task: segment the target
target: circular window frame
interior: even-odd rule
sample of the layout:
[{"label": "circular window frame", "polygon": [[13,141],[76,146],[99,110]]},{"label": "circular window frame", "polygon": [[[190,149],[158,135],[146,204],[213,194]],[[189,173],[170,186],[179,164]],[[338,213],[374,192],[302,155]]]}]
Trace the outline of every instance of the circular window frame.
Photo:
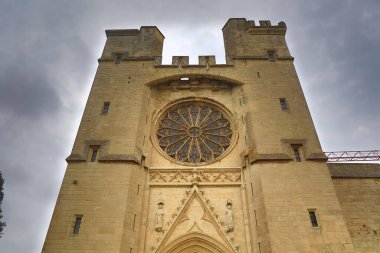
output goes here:
[{"label": "circular window frame", "polygon": [[[190,97],[173,101],[167,104],[160,109],[156,112],[153,118],[153,125],[152,130],[151,137],[153,141],[153,145],[160,154],[172,162],[182,165],[191,167],[200,166],[211,164],[221,160],[228,155],[235,146],[238,138],[237,123],[235,118],[231,111],[226,107],[222,104],[214,100],[208,98],[200,97],[196,98],[194,97]],[[204,103],[205,105],[209,104],[213,107],[218,109],[226,119],[228,119],[230,123],[230,128],[232,131],[232,135],[230,141],[230,145],[226,148],[222,154],[215,158],[209,161],[196,163],[184,162],[178,160],[174,158],[169,155],[163,150],[159,144],[159,140],[157,136],[157,131],[160,129],[159,124],[161,120],[166,114],[170,109],[181,106],[181,104],[190,104],[192,103]]]}]

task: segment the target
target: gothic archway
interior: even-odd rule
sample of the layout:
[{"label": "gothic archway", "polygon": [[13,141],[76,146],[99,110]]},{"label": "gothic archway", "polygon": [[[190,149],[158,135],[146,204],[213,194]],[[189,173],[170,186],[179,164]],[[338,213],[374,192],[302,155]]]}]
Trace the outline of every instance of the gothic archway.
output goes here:
[{"label": "gothic archway", "polygon": [[233,253],[234,251],[228,248],[224,245],[213,238],[205,234],[197,232],[191,232],[193,233],[186,234],[178,238],[164,247],[157,252],[162,253]]}]

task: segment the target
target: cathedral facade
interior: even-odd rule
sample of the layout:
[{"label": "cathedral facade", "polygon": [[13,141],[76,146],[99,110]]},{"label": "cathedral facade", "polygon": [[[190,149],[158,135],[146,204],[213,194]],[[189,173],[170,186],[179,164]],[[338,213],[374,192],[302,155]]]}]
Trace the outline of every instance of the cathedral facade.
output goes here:
[{"label": "cathedral facade", "polygon": [[[226,58],[226,64],[216,64],[215,56],[199,56],[199,64],[191,65],[187,56],[174,56],[171,65],[161,64],[164,37],[157,27],[123,30],[106,30],[107,39],[72,151],[67,159],[68,165],[42,252],[173,253],[181,252],[194,253],[223,252],[227,253],[314,252],[377,252],[376,245],[380,246],[375,226],[380,224],[375,214],[367,215],[360,213],[349,217],[354,211],[349,199],[342,202],[349,192],[353,197],[358,192],[348,178],[361,178],[352,176],[357,167],[349,169],[327,164],[327,159],[321,148],[285,38],[286,26],[283,21],[274,26],[268,21],[253,22],[239,18],[228,20],[223,29]],[[368,165],[373,172],[373,177],[365,177],[376,192],[380,193],[377,179],[379,167]],[[371,243],[355,235],[359,228],[363,232],[370,225]],[[369,203],[380,205],[378,199],[369,199]],[[353,224],[355,217],[361,219],[358,224]]]}]

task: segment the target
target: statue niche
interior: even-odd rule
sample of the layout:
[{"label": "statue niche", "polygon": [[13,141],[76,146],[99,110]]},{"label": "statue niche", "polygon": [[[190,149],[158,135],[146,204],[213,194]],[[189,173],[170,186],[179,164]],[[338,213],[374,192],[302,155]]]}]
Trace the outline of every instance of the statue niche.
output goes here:
[{"label": "statue niche", "polygon": [[163,199],[160,199],[158,203],[158,207],[156,212],[155,221],[155,229],[157,232],[161,232],[163,229],[163,221],[164,211],[163,206],[164,208],[164,203]]},{"label": "statue niche", "polygon": [[227,200],[226,208],[227,206],[226,215],[226,231],[228,232],[232,232],[234,228],[233,221],[233,215],[232,204],[232,200]]}]

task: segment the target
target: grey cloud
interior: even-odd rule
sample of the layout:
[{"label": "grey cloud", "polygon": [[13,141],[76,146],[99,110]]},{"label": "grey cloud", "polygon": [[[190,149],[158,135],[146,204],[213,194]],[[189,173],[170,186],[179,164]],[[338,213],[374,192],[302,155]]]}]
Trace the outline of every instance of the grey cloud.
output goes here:
[{"label": "grey cloud", "polygon": [[[336,150],[367,149],[379,147],[380,138],[377,129],[380,123],[376,116],[380,103],[378,99],[380,88],[376,77],[379,67],[380,51],[378,47],[380,36],[375,27],[380,11],[379,4],[374,1],[366,1],[362,6],[352,1],[348,1],[340,5],[333,1],[320,1],[313,4],[304,3],[296,7],[299,16],[290,19],[288,37],[289,45],[293,48],[292,52],[296,57],[296,65],[316,126],[321,138],[322,146],[327,150]],[[368,126],[368,131],[359,138],[357,129],[364,123]],[[302,34],[302,39],[295,41],[296,36],[295,31],[298,35]],[[298,22],[303,19],[302,25]]]},{"label": "grey cloud", "polygon": [[52,115],[48,117],[41,117],[37,119],[20,117],[20,115],[8,115],[8,120],[1,122],[0,129],[0,138],[2,145],[0,147],[0,170],[2,170],[5,180],[5,198],[3,204],[4,218],[7,223],[4,236],[0,241],[0,248],[6,252],[37,252],[41,250],[42,243],[47,229],[40,229],[42,223],[48,224],[52,213],[52,210],[62,178],[65,164],[63,158],[69,152],[65,148],[67,135],[56,124],[64,124],[63,120],[59,118],[63,116],[60,112],[59,117]]},{"label": "grey cloud", "polygon": [[18,63],[14,63],[7,66],[0,74],[0,87],[1,91],[0,96],[0,106],[4,112],[11,113],[17,116],[32,118],[38,117],[47,113],[53,113],[57,111],[60,105],[59,99],[55,91],[51,87],[51,85],[44,74],[46,73],[46,69],[33,69],[33,63],[22,63],[22,56]]}]

